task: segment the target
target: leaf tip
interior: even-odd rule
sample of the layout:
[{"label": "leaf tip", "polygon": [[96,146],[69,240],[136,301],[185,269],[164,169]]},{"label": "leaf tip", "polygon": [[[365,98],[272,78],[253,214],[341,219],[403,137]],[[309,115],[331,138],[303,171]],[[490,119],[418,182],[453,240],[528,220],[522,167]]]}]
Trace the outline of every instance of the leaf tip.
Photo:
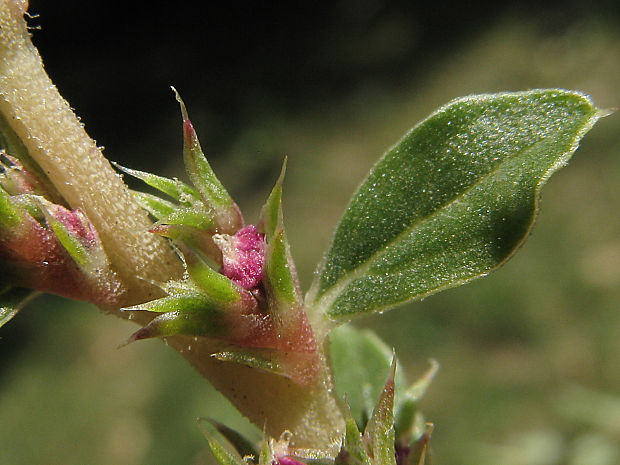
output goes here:
[{"label": "leaf tip", "polygon": [[154,330],[148,325],[142,328],[141,328],[135,332],[125,341],[120,344],[118,348],[124,347],[132,343],[140,340],[149,339],[158,336]]},{"label": "leaf tip", "polygon": [[182,115],[184,136],[187,145],[188,144],[197,142],[196,134],[192,124],[189,118],[186,106],[179,93],[172,85],[171,88],[175,95],[175,97],[180,106],[180,110]]},{"label": "leaf tip", "polygon": [[610,108],[602,109],[598,109],[597,115],[599,118],[603,118],[611,115],[619,110],[619,107],[612,107]]},{"label": "leaf tip", "polygon": [[289,156],[285,156],[283,160],[281,171],[278,179],[276,183],[276,184],[281,186],[283,183],[287,167],[288,157]]},{"label": "leaf tip", "polygon": [[121,349],[136,341],[137,339],[135,336],[136,333],[134,333],[128,338],[124,341],[118,344],[117,349]]},{"label": "leaf tip", "polygon": [[189,120],[187,111],[186,106],[183,100],[180,95],[180,94],[174,86],[171,86],[171,90],[172,90],[178,103],[179,103],[182,116],[184,122]]}]

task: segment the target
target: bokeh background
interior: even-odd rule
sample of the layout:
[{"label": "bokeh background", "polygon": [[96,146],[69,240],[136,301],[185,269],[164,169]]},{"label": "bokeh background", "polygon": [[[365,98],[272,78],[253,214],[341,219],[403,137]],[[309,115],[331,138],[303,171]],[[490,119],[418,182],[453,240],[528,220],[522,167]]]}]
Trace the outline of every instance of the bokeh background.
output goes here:
[{"label": "bokeh background", "polygon": [[[292,248],[305,287],[353,190],[377,158],[415,123],[452,98],[473,93],[555,86],[583,90],[602,108],[620,107],[620,8],[617,2],[462,2],[455,6],[436,1],[388,2],[376,0],[254,3],[69,1],[30,0],[33,33],[50,75],[109,157],[126,166],[183,178],[179,109],[168,86],[174,85],[182,94],[214,168],[252,222],[276,178],[284,155],[289,157],[285,194],[285,215]],[[497,273],[468,285],[357,323],[375,329],[397,352],[412,379],[424,371],[431,356],[440,362],[441,370],[422,405],[428,419],[436,424],[433,440],[435,463],[457,465],[618,465],[620,453],[620,114],[602,120],[586,137],[571,164],[556,175],[544,189],[541,214],[533,235],[520,252]],[[195,418],[210,416],[258,437],[259,432],[247,423],[176,354],[158,340],[115,349],[134,329],[129,323],[107,317],[93,307],[53,297],[38,299],[0,331],[0,464],[208,464],[211,458]]]}]

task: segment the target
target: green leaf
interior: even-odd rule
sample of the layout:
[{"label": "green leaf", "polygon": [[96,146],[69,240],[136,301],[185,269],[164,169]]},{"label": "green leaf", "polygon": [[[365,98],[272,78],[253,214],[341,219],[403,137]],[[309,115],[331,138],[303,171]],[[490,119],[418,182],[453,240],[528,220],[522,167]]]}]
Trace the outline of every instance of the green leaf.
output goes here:
[{"label": "green leaf", "polygon": [[176,209],[168,215],[157,222],[156,225],[162,224],[171,225],[179,225],[191,227],[201,230],[208,230],[214,228],[214,222],[212,217],[206,212],[192,207],[180,208]]},{"label": "green leaf", "polygon": [[232,453],[228,450],[218,441],[211,437],[207,436],[210,448],[217,461],[222,465],[247,465],[242,458]]},{"label": "green leaf", "polygon": [[177,91],[173,88],[176,98],[180,105],[182,114],[184,139],[183,153],[186,170],[191,181],[198,191],[207,208],[213,209],[216,213],[218,220],[218,225],[223,232],[232,233],[239,229],[243,224],[243,220],[236,205],[213,171],[202,151],[199,141],[192,124],[189,119],[185,105]]},{"label": "green leaf", "polygon": [[198,313],[204,310],[215,310],[213,301],[205,294],[198,292],[191,293],[187,293],[175,295],[169,295],[152,301],[121,309],[124,311],[146,311],[160,313],[166,313],[180,310],[187,313]]},{"label": "green leaf", "polygon": [[342,219],[309,294],[308,303],[335,322],[346,321],[358,315],[385,310],[398,304],[459,285],[486,274],[504,263],[522,243],[531,229],[538,206],[540,188],[555,171],[566,164],[582,137],[603,114],[582,94],[561,90],[537,90],[528,92],[472,96],[456,100],[440,109],[414,128],[378,162],[353,198]]},{"label": "green leaf", "polygon": [[224,314],[224,310],[220,304],[207,295],[199,292],[188,291],[182,294],[169,295],[159,299],[134,306],[120,309],[123,311],[144,311],[161,313],[144,327],[133,333],[127,341],[120,346],[124,346],[134,341],[156,337],[163,337],[181,334],[187,335],[225,338],[228,334],[229,327]]},{"label": "green leaf", "polygon": [[200,201],[200,196],[198,191],[177,179],[171,179],[155,175],[147,172],[126,168],[116,163],[112,162],[115,167],[124,172],[142,181],[146,184],[166,194],[176,200],[186,204],[192,204],[192,201]]},{"label": "green leaf", "polygon": [[29,289],[12,287],[5,284],[0,291],[0,327],[7,323],[30,301],[40,294],[39,292]]},{"label": "green leaf", "polygon": [[388,378],[378,400],[372,415],[365,429],[364,436],[368,438],[370,443],[370,453],[374,465],[396,465],[395,456],[395,443],[394,416],[393,412],[395,387],[394,378],[396,367],[396,359],[394,357]]},{"label": "green leaf", "polygon": [[213,423],[209,421],[205,423],[204,419],[199,419],[199,427],[209,443],[209,446],[213,454],[220,465],[247,465],[241,456],[231,447],[224,445],[222,440],[217,437],[222,435],[218,431]]},{"label": "green leaf", "polygon": [[136,191],[132,191],[132,194],[142,208],[158,220],[172,214],[177,207],[176,205],[160,198],[154,195],[149,194]]},{"label": "green leaf", "polygon": [[[39,222],[42,223],[45,218],[45,215],[40,205],[46,200],[39,195],[23,194],[21,195],[15,195],[10,197],[10,201],[15,208],[23,211]],[[20,222],[23,222],[23,217],[20,216]]]},{"label": "green leaf", "polygon": [[268,440],[263,437],[260,446],[260,453],[258,461],[258,465],[271,465],[274,463],[274,459],[272,451]]},{"label": "green leaf", "polygon": [[0,227],[9,228],[15,227],[21,223],[22,217],[18,208],[11,202],[10,195],[0,187]]},{"label": "green leaf", "polygon": [[295,270],[290,253],[289,245],[284,231],[280,225],[268,246],[265,255],[265,270],[268,281],[269,289],[269,296],[275,300],[279,312],[285,312],[288,308],[301,305],[301,297],[294,272]]},{"label": "green leaf", "polygon": [[[393,351],[370,330],[359,330],[348,325],[344,325],[331,331],[329,335],[330,343],[330,352],[333,368],[336,393],[341,398],[346,395],[348,404],[353,416],[360,428],[364,428],[378,398],[384,387],[383,381],[389,372],[393,355]],[[396,377],[397,393],[404,390],[404,380],[400,369]]]},{"label": "green leaf", "polygon": [[215,271],[190,250],[186,250],[184,253],[187,271],[190,276],[196,285],[214,300],[223,304],[230,304],[240,300],[241,296],[239,287],[233,282],[225,276]]},{"label": "green leaf", "polygon": [[48,223],[61,245],[76,263],[81,267],[85,267],[90,262],[90,257],[86,248],[75,234],[73,234],[68,230],[66,226],[56,219],[43,208]]},{"label": "green leaf", "polygon": [[282,315],[286,314],[290,308],[302,306],[302,298],[295,267],[290,251],[290,247],[283,224],[282,197],[282,185],[286,169],[286,160],[285,158],[280,175],[268,199],[261,212],[261,224],[267,244],[264,268],[267,281],[267,288],[268,298],[274,301],[273,309]]},{"label": "green leaf", "polygon": [[228,334],[228,326],[221,311],[212,307],[208,307],[200,310],[194,309],[186,309],[167,312],[160,315],[145,326],[132,334],[121,346],[122,347],[136,341],[146,339],[158,337],[165,337],[177,335],[185,335],[199,337],[225,338]]},{"label": "green leaf", "polygon": [[336,464],[349,465],[371,465],[371,461],[365,449],[361,434],[349,408],[348,402],[345,401],[344,409],[345,423],[345,435],[343,448],[336,460]]},{"label": "green leaf", "polygon": [[250,457],[258,458],[258,453],[253,443],[235,430],[224,425],[210,418],[201,418],[198,423],[207,422],[234,447],[235,451],[239,454],[240,457]]},{"label": "green leaf", "polygon": [[245,349],[240,349],[238,350],[230,350],[218,352],[212,355],[217,360],[236,363],[248,366],[259,370],[284,376],[286,373],[286,367],[283,367],[276,354],[272,351],[253,349],[255,350]]},{"label": "green leaf", "polygon": [[286,170],[287,160],[285,157],[281,171],[281,173],[264,206],[261,211],[261,217],[262,229],[265,234],[267,241],[270,241],[274,234],[280,220],[282,207],[281,208],[282,198],[282,186]]}]

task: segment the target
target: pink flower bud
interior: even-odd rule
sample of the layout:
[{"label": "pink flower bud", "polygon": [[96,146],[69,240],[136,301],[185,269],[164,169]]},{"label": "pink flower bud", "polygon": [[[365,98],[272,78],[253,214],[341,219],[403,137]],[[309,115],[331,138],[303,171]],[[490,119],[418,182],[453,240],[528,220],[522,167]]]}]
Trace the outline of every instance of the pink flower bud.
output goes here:
[{"label": "pink flower bud", "polygon": [[251,290],[258,286],[263,276],[263,270],[265,250],[265,245],[264,234],[259,233],[257,229],[254,225],[249,225],[237,231],[233,236],[225,234],[217,234],[213,236],[213,240],[222,252],[222,273],[234,282],[246,289]]},{"label": "pink flower bud", "polygon": [[306,465],[306,464],[295,459],[289,456],[281,456],[283,457],[278,457],[274,462],[275,464],[280,465]]},{"label": "pink flower bud", "polygon": [[31,196],[29,206],[35,205],[42,216],[40,222],[27,211],[19,206],[19,202],[13,201],[19,220],[15,225],[0,228],[0,262],[5,272],[5,279],[11,284],[91,302],[100,305],[114,305],[121,297],[124,291],[115,273],[110,269],[108,261],[95,229],[80,210],[71,211],[59,205],[53,204],[40,197]]}]

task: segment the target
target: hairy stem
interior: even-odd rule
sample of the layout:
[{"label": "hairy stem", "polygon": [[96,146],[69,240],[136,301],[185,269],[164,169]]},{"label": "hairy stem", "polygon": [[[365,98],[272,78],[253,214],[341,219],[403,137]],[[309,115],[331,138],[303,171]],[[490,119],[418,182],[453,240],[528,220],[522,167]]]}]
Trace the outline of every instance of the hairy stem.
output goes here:
[{"label": "hairy stem", "polygon": [[26,5],[23,1],[3,1],[0,29],[0,110],[12,128],[25,145],[30,155],[56,187],[70,207],[84,209],[99,233],[108,256],[126,287],[125,302],[138,303],[155,297],[156,289],[142,278],[161,281],[181,273],[180,264],[163,239],[145,233],[150,224],[147,216],[133,200],[129,191],[104,157],[94,141],[90,138],[66,101],[62,98],[44,70],[39,54],[31,42],[22,13]]},{"label": "hairy stem", "polygon": [[[133,198],[119,175],[115,173],[97,145],[86,133],[83,126],[46,74],[40,57],[30,38],[23,15],[27,8],[27,0],[0,0],[0,112],[25,146],[29,154],[47,176],[70,207],[82,209],[97,229],[111,264],[124,286],[123,295],[118,296],[119,307],[140,303],[156,298],[162,291],[148,282],[162,282],[182,275],[182,265],[165,240],[147,232],[151,222]],[[333,395],[329,365],[323,356],[318,382],[309,387],[301,387],[282,377],[264,373],[236,364],[215,361],[210,355],[213,351],[208,341],[179,336],[168,338],[167,343],[178,351],[246,416],[270,435],[277,437],[286,429],[293,433],[292,446],[305,449],[318,449],[325,453],[335,455],[343,426],[341,412]],[[108,312],[127,319],[117,308],[107,308]],[[146,314],[136,321],[144,325],[151,318]]]}]

